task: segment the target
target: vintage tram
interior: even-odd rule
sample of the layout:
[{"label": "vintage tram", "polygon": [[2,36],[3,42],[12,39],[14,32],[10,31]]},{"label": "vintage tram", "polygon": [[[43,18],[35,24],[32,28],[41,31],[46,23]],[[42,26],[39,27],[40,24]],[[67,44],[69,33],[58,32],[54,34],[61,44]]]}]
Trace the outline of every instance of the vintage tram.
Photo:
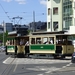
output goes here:
[{"label": "vintage tram", "polygon": [[[6,54],[13,54],[19,56],[19,55],[22,56],[27,56],[34,55],[38,57],[48,57],[53,56],[55,58],[59,57],[64,58],[66,57],[64,56],[71,56],[74,51],[74,45],[72,43],[72,39],[70,38],[74,35],[72,34],[64,34],[64,32],[45,32],[41,33],[39,32],[35,32],[29,35],[21,36],[10,37],[12,36],[10,36],[7,41],[8,42],[9,42],[6,46]],[[26,44],[27,40],[29,44],[27,46]],[[21,43],[20,45],[20,41],[23,41],[22,45]]]}]

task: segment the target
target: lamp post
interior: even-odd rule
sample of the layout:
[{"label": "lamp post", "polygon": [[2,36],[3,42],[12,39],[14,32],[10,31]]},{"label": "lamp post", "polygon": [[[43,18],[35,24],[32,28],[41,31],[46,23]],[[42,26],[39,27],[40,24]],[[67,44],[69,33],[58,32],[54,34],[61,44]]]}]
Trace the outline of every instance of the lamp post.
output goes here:
[{"label": "lamp post", "polygon": [[33,32],[36,31],[35,20],[35,11],[33,11],[33,27],[32,25]]},{"label": "lamp post", "polygon": [[52,31],[52,9],[50,9],[51,11],[51,33]]},{"label": "lamp post", "polygon": [[4,24],[5,24],[3,20],[3,47],[4,45]]}]

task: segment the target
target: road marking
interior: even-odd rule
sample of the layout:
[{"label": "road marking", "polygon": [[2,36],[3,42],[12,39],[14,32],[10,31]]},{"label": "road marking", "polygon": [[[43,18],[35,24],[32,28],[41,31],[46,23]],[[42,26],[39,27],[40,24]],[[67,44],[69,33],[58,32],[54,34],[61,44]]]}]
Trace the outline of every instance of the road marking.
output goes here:
[{"label": "road marking", "polygon": [[17,62],[15,62],[16,66],[14,67],[13,72],[15,72],[17,68],[18,64],[18,59],[16,57]]},{"label": "road marking", "polygon": [[9,57],[4,61],[2,62],[5,63],[11,58]]},{"label": "road marking", "polygon": [[67,65],[62,67],[61,69],[65,68],[71,65],[73,63],[71,63],[67,64]]},{"label": "road marking", "polygon": [[44,75],[42,74],[36,74],[39,75]]},{"label": "road marking", "polygon": [[14,73],[16,70],[18,65],[17,63],[13,71]]},{"label": "road marking", "polygon": [[[64,60],[59,61],[61,60],[51,60],[47,59],[49,60],[45,59],[31,59],[23,58],[25,59],[21,58],[23,59],[16,58],[20,61],[19,62],[18,64],[46,64],[47,63],[48,64],[61,63],[66,63],[71,61],[69,60],[70,61],[65,60],[63,61]],[[14,59],[10,57],[8,58],[4,61],[3,62],[3,63],[8,64]],[[15,64],[16,61],[15,60],[13,64]],[[29,61],[29,62],[28,63],[28,61]],[[36,63],[34,63],[34,62],[35,62]]]},{"label": "road marking", "polygon": [[73,63],[70,63],[65,66],[69,66]]}]

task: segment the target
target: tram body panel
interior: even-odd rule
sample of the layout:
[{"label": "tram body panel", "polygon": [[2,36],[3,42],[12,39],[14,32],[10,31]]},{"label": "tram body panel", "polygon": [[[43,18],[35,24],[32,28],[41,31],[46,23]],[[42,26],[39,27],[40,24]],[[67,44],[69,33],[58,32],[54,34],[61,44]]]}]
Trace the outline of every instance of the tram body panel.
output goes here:
[{"label": "tram body panel", "polygon": [[30,45],[30,53],[55,53],[55,48],[56,48],[54,44],[53,45],[47,44],[49,45],[45,44],[40,44],[36,45],[38,44],[32,45],[34,44]]},{"label": "tram body panel", "polygon": [[74,51],[74,46],[72,45],[62,45],[62,54],[72,54]]},{"label": "tram body panel", "polygon": [[66,51],[66,45],[62,45],[62,54],[66,54],[67,49]]},{"label": "tram body panel", "polygon": [[72,54],[74,51],[74,46],[72,45],[67,45],[67,52],[66,50],[67,54]]},{"label": "tram body panel", "polygon": [[15,53],[15,46],[7,46],[7,53]]},{"label": "tram body panel", "polygon": [[43,51],[36,50],[38,51],[34,50],[36,51],[32,50],[29,52],[34,54],[38,53],[45,54],[54,54],[55,52],[56,51],[52,51],[42,50]]}]

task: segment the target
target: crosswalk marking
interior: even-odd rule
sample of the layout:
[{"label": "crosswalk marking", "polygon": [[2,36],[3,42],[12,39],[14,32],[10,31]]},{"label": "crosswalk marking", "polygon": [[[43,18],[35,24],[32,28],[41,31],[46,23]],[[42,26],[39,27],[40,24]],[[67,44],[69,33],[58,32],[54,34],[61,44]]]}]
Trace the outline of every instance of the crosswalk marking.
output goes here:
[{"label": "crosswalk marking", "polygon": [[[19,64],[46,64],[47,62],[47,64],[60,63],[70,63],[72,61],[70,60],[62,60],[56,59],[58,60],[50,59],[37,59],[25,58],[18,58],[12,63],[14,64],[18,63]],[[3,61],[4,64],[8,64],[15,58],[8,57],[7,59]]]}]

